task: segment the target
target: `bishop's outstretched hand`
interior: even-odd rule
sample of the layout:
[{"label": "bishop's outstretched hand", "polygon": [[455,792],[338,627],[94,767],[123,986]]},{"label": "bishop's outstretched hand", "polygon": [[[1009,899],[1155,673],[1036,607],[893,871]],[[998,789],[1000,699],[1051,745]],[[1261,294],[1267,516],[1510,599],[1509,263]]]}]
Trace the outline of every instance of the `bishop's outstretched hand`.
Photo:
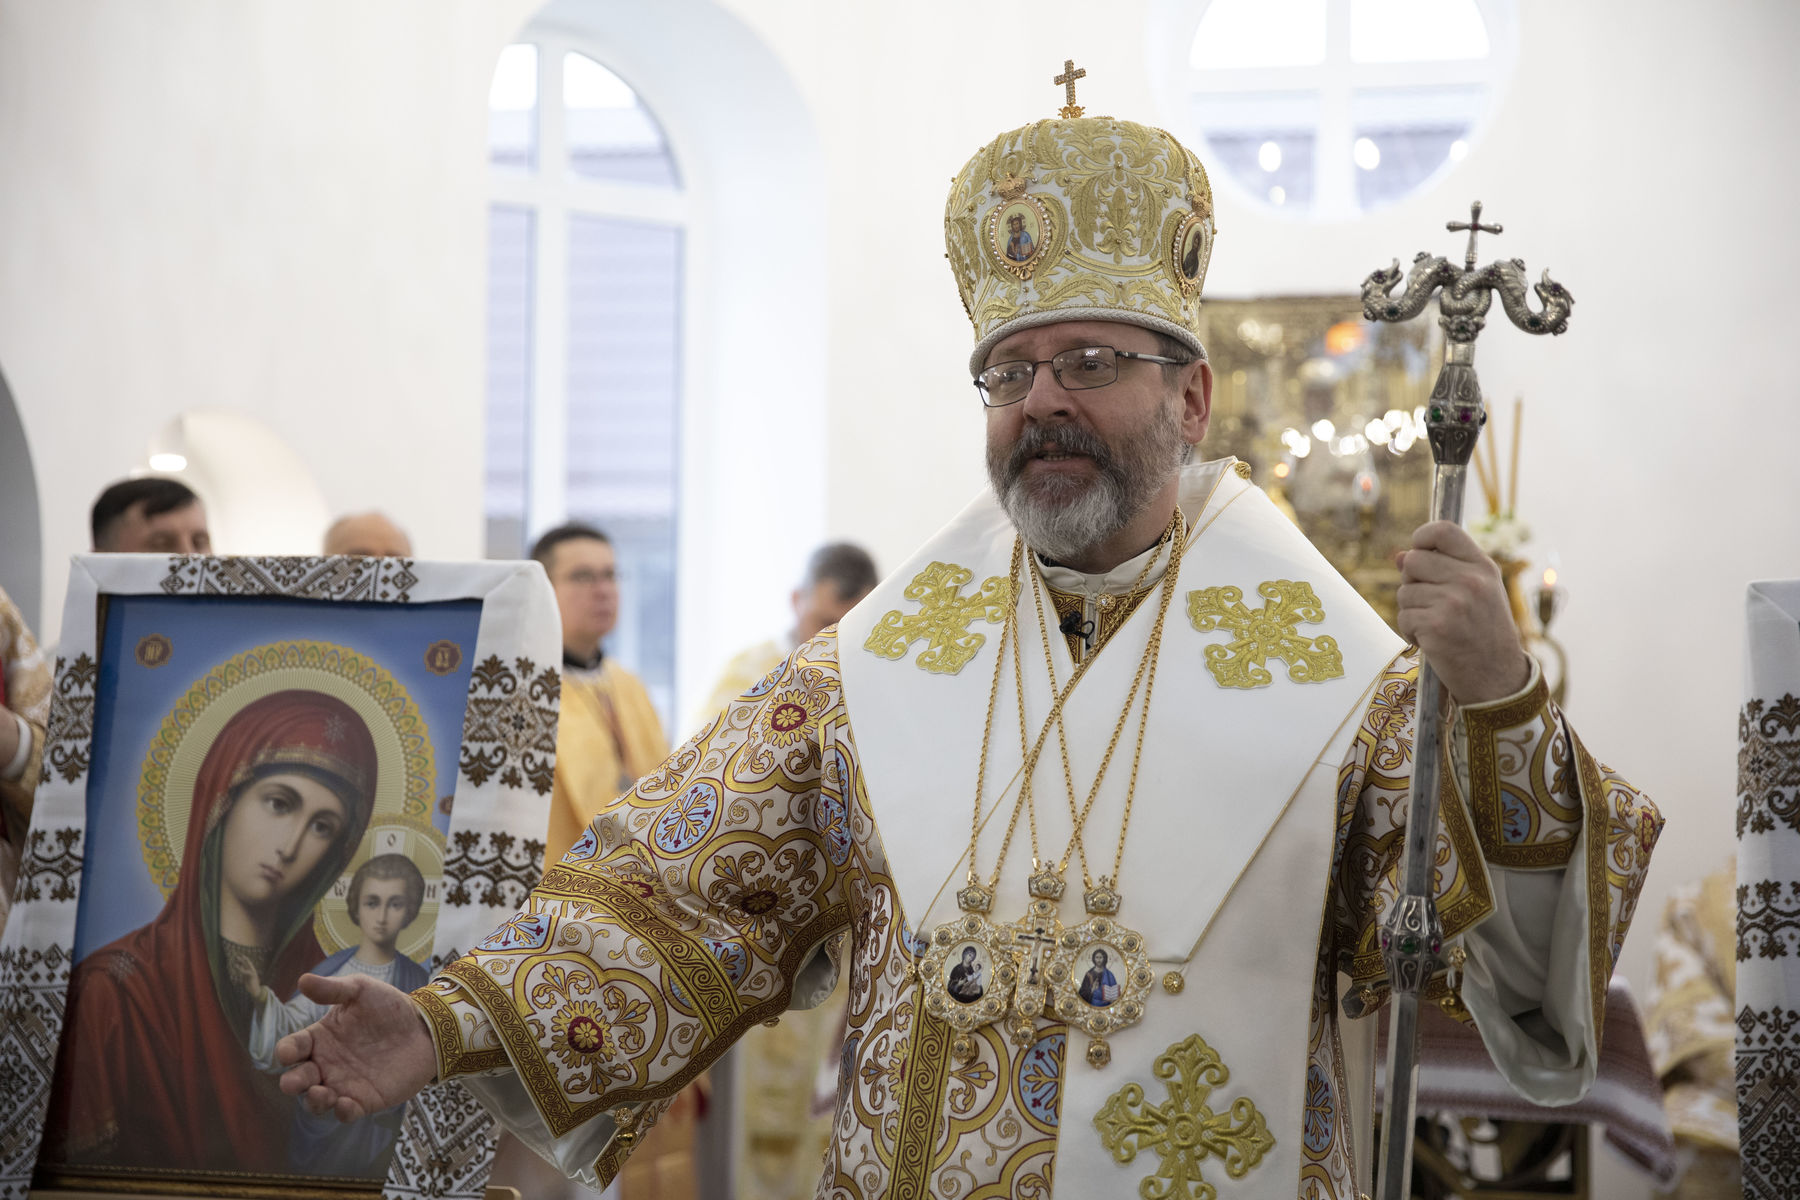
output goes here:
[{"label": "bishop's outstretched hand", "polygon": [[308,974],[299,979],[300,992],[316,1002],[335,1006],[319,1021],[279,1041],[276,1056],[285,1069],[279,1084],[285,1093],[301,1098],[308,1110],[320,1116],[331,1112],[342,1122],[350,1122],[405,1102],[432,1080],[437,1069],[435,1048],[418,1010],[406,993],[388,984],[362,976],[324,977]]},{"label": "bishop's outstretched hand", "polygon": [[1531,676],[1530,660],[1521,643],[1499,569],[1461,526],[1446,520],[1421,525],[1414,535],[1411,548],[1397,555],[1402,578],[1397,597],[1399,633],[1419,647],[1455,702],[1466,705],[1502,699],[1522,689]]}]

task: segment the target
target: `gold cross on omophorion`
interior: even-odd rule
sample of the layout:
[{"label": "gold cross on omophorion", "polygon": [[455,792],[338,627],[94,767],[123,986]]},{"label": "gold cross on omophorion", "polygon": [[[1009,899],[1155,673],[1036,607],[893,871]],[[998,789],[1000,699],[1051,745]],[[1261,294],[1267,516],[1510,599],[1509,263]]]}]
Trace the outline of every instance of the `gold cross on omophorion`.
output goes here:
[{"label": "gold cross on omophorion", "polygon": [[1474,270],[1477,261],[1476,250],[1477,235],[1481,232],[1499,234],[1503,232],[1503,228],[1500,224],[1485,225],[1479,220],[1483,205],[1481,201],[1477,200],[1471,204],[1471,217],[1469,222],[1447,222],[1447,229],[1453,232],[1467,230],[1469,234],[1469,241],[1465,261],[1467,269]]},{"label": "gold cross on omophorion", "polygon": [[1326,614],[1309,582],[1278,580],[1260,583],[1256,592],[1268,602],[1261,609],[1251,610],[1244,604],[1242,590],[1233,586],[1210,587],[1188,593],[1188,611],[1193,628],[1202,633],[1223,630],[1233,635],[1232,642],[1207,646],[1203,653],[1206,664],[1220,686],[1245,690],[1270,685],[1274,677],[1265,664],[1272,658],[1288,662],[1288,679],[1302,684],[1340,678],[1344,673],[1342,654],[1331,636],[1309,638],[1296,630],[1299,622],[1322,623]]},{"label": "gold cross on omophorion", "polygon": [[[1140,1184],[1140,1194],[1186,1199],[1216,1196],[1216,1188],[1202,1176],[1202,1166],[1210,1159],[1219,1159],[1226,1175],[1239,1180],[1261,1163],[1277,1141],[1268,1132],[1265,1116],[1248,1097],[1240,1097],[1218,1112],[1210,1107],[1211,1094],[1230,1080],[1230,1072],[1214,1049],[1196,1033],[1168,1050],[1154,1062],[1154,1076],[1165,1084],[1169,1098],[1153,1106],[1141,1085],[1129,1084],[1109,1098],[1092,1119],[1105,1147],[1119,1164],[1130,1164],[1141,1150],[1153,1152],[1161,1159],[1158,1170]],[[1308,1108],[1309,1127],[1316,1113]]]},{"label": "gold cross on omophorion", "polygon": [[1002,624],[1012,601],[1007,577],[988,577],[973,596],[961,596],[961,587],[973,580],[973,572],[956,564],[932,562],[901,593],[906,600],[919,602],[920,610],[908,616],[896,608],[881,616],[865,642],[865,648],[881,657],[897,660],[905,657],[913,642],[924,638],[928,647],[918,655],[917,665],[930,673],[956,674],[969,662],[985,642],[985,635],[969,631],[969,625],[976,620]]},{"label": "gold cross on omophorion", "polygon": [[1079,118],[1085,110],[1076,103],[1076,81],[1086,76],[1086,68],[1076,69],[1073,59],[1065,60],[1064,72],[1053,78],[1053,84],[1065,86],[1065,104],[1060,111],[1061,116],[1068,119]]}]

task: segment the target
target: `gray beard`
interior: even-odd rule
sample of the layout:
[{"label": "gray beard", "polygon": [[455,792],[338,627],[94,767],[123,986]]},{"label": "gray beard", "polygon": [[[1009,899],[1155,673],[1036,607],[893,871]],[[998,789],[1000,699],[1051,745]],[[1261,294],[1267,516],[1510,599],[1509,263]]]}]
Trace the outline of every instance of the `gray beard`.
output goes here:
[{"label": "gray beard", "polygon": [[[1073,560],[1113,536],[1138,516],[1178,470],[1187,453],[1175,406],[1165,406],[1151,423],[1123,440],[1115,451],[1095,435],[1074,425],[1028,425],[1012,447],[989,447],[987,465],[991,487],[1027,545],[1039,554],[1057,563]],[[1085,481],[1046,477],[1028,481],[1023,473],[1027,464],[1046,448],[1053,447],[1087,456],[1097,468],[1097,477]]]}]

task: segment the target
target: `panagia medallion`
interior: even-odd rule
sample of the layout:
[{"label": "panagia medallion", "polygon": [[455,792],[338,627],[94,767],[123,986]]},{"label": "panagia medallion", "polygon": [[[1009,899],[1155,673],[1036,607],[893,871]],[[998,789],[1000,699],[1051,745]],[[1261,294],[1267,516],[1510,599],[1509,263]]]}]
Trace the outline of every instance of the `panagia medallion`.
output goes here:
[{"label": "panagia medallion", "polygon": [[961,1062],[975,1056],[973,1033],[984,1026],[1004,1019],[1009,1013],[1018,976],[1017,952],[1011,929],[997,926],[979,913],[964,913],[959,919],[934,927],[930,944],[919,965],[926,1011],[950,1026],[956,1033],[951,1052]]},{"label": "panagia medallion", "polygon": [[1156,978],[1147,955],[1142,935],[1105,916],[1096,916],[1061,933],[1047,963],[1048,981],[1055,994],[1055,1018],[1090,1035],[1086,1057],[1092,1067],[1104,1067],[1111,1059],[1106,1036],[1140,1021]]}]

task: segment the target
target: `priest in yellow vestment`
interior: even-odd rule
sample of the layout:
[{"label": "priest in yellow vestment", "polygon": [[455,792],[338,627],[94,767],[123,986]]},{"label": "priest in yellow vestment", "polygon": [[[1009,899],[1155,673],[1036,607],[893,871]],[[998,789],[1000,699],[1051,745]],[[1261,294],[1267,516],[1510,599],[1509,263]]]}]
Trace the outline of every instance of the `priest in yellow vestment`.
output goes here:
[{"label": "priest in yellow vestment", "polygon": [[[749,1027],[850,984],[833,1130],[817,1197],[1352,1197],[1368,1185],[1375,1021],[1387,993],[1377,931],[1397,889],[1420,654],[1429,657],[1449,695],[1435,897],[1458,973],[1434,977],[1427,992],[1473,1024],[1508,1082],[1538,1103],[1571,1103],[1594,1082],[1605,991],[1662,821],[1648,799],[1587,752],[1519,643],[1498,571],[1458,526],[1422,526],[1402,560],[1398,639],[1231,460],[1194,461],[1210,416],[1212,374],[1195,329],[1215,231],[1210,187],[1200,161],[1162,130],[1108,117],[1087,118],[1065,112],[1004,133],[976,153],[954,180],[944,216],[949,264],[974,331],[969,403],[983,406],[990,491],[977,497],[837,625],[801,647],[592,823],[511,920],[409,997],[366,981],[307,980],[308,994],[344,1007],[283,1044],[284,1089],[345,1119],[397,1102],[434,1077],[459,1078],[518,1136],[574,1177],[609,1180],[680,1089]],[[896,329],[893,370],[924,350]],[[1007,231],[1032,231],[1023,259]]]},{"label": "priest in yellow vestment", "polygon": [[1647,1043],[1664,1092],[1664,1106],[1678,1149],[1680,1174],[1670,1194],[1677,1200],[1726,1200],[1744,1195],[1734,1068],[1737,947],[1736,862],[1673,891],[1656,939],[1656,974],[1645,1017]]},{"label": "priest in yellow vestment", "polygon": [[[530,555],[544,567],[557,598],[564,645],[556,761],[545,865],[557,862],[599,811],[667,756],[668,743],[642,680],[604,653],[603,641],[617,625],[620,601],[616,552],[607,535],[590,525],[572,521],[547,531],[535,541]],[[633,1165],[631,1177],[621,1181],[623,1200],[690,1200],[698,1194],[692,1156],[697,1113],[705,1103],[705,1084],[690,1085]],[[510,1145],[503,1147],[505,1180],[528,1194],[546,1197],[563,1194],[555,1188],[562,1180],[537,1178],[542,1166],[532,1159],[518,1159]]]},{"label": "priest in yellow vestment", "polygon": [[790,596],[794,624],[780,639],[770,638],[742,651],[729,660],[696,717],[695,726],[707,722],[782,663],[796,648],[839,620],[875,586],[880,577],[872,557],[861,547],[848,541],[823,544],[809,556],[803,577]]},{"label": "priest in yellow vestment", "polygon": [[602,641],[617,625],[620,599],[615,550],[606,535],[592,526],[570,522],[547,531],[533,544],[532,557],[543,565],[556,594],[563,631],[563,669],[553,796],[547,838],[546,867],[558,861],[598,812],[664,759],[670,747],[642,681],[604,652]]}]

